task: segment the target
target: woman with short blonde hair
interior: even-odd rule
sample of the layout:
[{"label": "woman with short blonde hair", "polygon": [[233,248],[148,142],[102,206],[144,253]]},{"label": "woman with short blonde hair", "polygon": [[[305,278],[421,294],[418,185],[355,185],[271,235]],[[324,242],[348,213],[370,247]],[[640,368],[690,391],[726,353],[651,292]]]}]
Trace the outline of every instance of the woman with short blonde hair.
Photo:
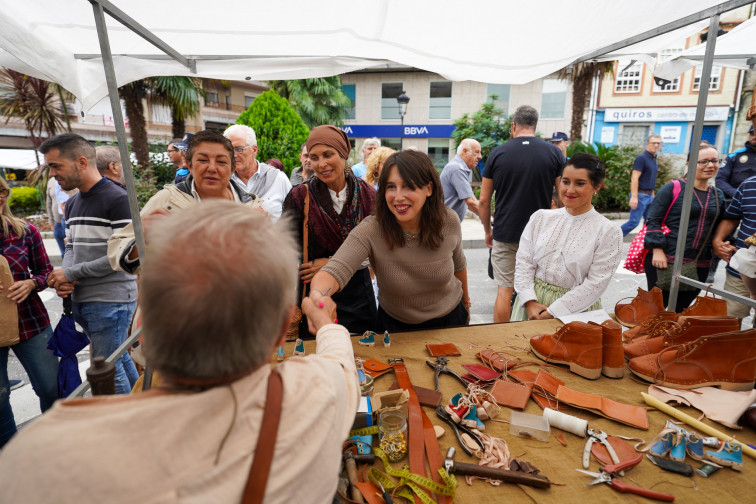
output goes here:
[{"label": "woman with short blonde hair", "polygon": [[388,147],[377,147],[371,154],[365,163],[367,167],[365,176],[365,180],[377,190],[378,188],[378,181],[385,162],[388,157],[397,152],[393,149]]}]

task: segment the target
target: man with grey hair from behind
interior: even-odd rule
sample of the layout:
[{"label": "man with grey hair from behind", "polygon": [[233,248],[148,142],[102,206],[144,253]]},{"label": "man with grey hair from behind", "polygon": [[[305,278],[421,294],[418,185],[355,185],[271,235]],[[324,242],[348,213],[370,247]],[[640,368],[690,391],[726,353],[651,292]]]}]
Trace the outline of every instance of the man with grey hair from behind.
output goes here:
[{"label": "man with grey hair from behind", "polygon": [[125,182],[121,160],[120,152],[118,146],[100,146],[96,148],[96,165],[99,173],[119,185],[125,188]]},{"label": "man with grey hair from behind", "polygon": [[465,138],[459,144],[455,158],[445,166],[440,175],[445,205],[453,210],[458,214],[460,221],[464,219],[468,209],[478,216],[479,213],[479,203],[473,192],[470,184],[472,171],[477,165],[482,157],[480,144],[477,140],[470,138]]},{"label": "man with grey hair from behind", "polygon": [[[241,502],[252,467],[260,463],[271,470],[266,484],[251,491],[264,494],[264,503],[330,502],[335,492],[342,445],[354,420],[360,395],[351,342],[345,327],[332,323],[335,305],[329,296],[315,305],[307,297],[301,305],[316,336],[316,351],[305,357],[293,357],[271,369],[269,363],[276,348],[283,343],[295,301],[297,252],[286,222],[274,225],[259,212],[229,201],[207,201],[155,222],[149,233],[150,252],[142,267],[140,294],[143,308],[144,352],[148,363],[165,379],[159,388],[114,400],[98,397],[56,403],[51,411],[23,430],[6,447],[0,461],[0,485],[8,502],[108,502],[115,493],[146,501],[182,500],[200,502]],[[277,422],[263,431],[263,424],[277,398],[281,402]],[[273,440],[272,460],[263,456],[262,440]],[[47,477],[45,486],[33,482],[41,469]],[[130,477],[124,479],[114,467],[129,467]],[[145,459],[143,447],[158,447]],[[283,391],[270,386],[282,382]]]},{"label": "man with grey hair from behind", "polygon": [[[492,262],[494,277],[498,287],[494,310],[494,322],[508,322],[511,314],[511,302],[514,289],[514,276],[516,255],[522,233],[532,214],[539,209],[551,208],[552,193],[560,178],[564,162],[564,158],[559,148],[535,136],[539,113],[531,106],[524,105],[517,108],[513,117],[510,140],[492,150],[487,160],[482,176],[480,199],[480,217],[484,228],[486,245],[492,249]],[[494,224],[491,224],[491,199],[495,189],[495,204]]]}]

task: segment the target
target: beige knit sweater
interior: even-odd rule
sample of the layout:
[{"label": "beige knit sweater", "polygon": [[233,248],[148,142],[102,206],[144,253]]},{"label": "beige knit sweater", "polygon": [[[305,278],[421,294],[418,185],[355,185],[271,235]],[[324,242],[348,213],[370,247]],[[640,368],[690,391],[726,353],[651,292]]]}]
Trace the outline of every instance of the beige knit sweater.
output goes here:
[{"label": "beige knit sweater", "polygon": [[396,247],[392,251],[383,237],[375,216],[369,216],[353,229],[336,253],[321,271],[329,272],[338,282],[342,289],[367,257],[376,275],[379,290],[378,297],[379,305],[392,317],[406,323],[415,324],[446,315],[458,305],[462,297],[462,284],[453,274],[466,268],[466,259],[463,252],[461,228],[458,216],[452,210],[445,208],[442,245],[436,250],[422,247],[417,239],[408,239],[403,247]]}]

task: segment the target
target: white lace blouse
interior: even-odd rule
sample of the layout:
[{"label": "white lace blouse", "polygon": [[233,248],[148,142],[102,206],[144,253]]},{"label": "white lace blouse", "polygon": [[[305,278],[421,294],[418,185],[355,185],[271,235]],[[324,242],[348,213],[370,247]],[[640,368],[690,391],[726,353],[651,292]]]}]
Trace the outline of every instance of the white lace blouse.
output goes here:
[{"label": "white lace blouse", "polygon": [[547,311],[556,317],[584,311],[599,299],[609,284],[620,263],[623,237],[620,227],[599,214],[595,209],[577,216],[570,215],[565,208],[553,210],[539,210],[532,215],[522,234],[517,254],[514,286],[522,306],[529,300],[537,300],[534,285],[535,278],[559,287],[570,289],[564,296],[550,305]]}]

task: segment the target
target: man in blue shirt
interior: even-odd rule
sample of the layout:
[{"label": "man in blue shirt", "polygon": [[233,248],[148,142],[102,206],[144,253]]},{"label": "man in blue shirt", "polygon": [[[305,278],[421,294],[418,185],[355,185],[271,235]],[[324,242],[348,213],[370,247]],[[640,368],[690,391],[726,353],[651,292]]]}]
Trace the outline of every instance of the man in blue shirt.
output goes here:
[{"label": "man in blue shirt", "polygon": [[367,139],[363,142],[362,149],[362,156],[363,158],[361,162],[356,164],[351,167],[352,172],[355,176],[359,178],[363,178],[366,174],[366,162],[372,152],[378,147],[380,147],[380,140],[376,137]]},{"label": "man in blue shirt", "polygon": [[725,160],[716,177],[716,186],[724,192],[727,198],[728,202],[732,199],[741,183],[750,177],[756,175],[756,137],[753,124],[748,131],[748,139],[743,147],[728,155]]},{"label": "man in blue shirt", "polygon": [[631,179],[631,188],[629,200],[630,212],[629,220],[621,226],[624,237],[637,226],[642,218],[647,220],[648,210],[654,197],[657,174],[657,155],[662,147],[662,138],[658,135],[650,135],[647,140],[646,150],[635,159]]},{"label": "man in blue shirt", "polygon": [[466,138],[461,141],[457,149],[457,154],[454,159],[445,166],[440,176],[445,205],[457,213],[461,222],[464,218],[468,209],[478,216],[479,212],[479,203],[472,190],[470,183],[470,175],[482,157],[480,143],[474,139]]}]

